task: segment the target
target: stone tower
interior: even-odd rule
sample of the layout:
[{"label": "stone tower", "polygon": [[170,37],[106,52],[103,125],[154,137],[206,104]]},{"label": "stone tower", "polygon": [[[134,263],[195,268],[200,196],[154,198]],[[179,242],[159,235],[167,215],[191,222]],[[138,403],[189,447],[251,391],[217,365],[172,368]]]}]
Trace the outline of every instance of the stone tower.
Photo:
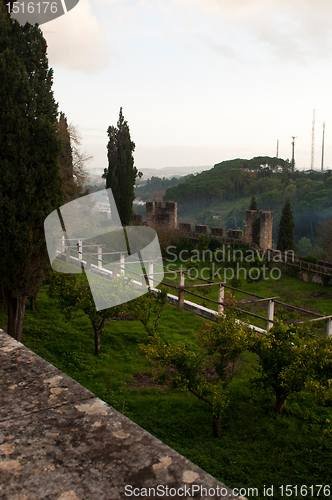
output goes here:
[{"label": "stone tower", "polygon": [[158,202],[146,202],[146,222],[147,226],[162,226],[169,229],[177,229],[177,203],[168,201],[164,202],[156,201]]},{"label": "stone tower", "polygon": [[272,248],[272,238],[273,216],[273,211],[260,211],[260,215],[257,218],[257,211],[253,210],[247,210],[245,217],[245,241],[249,243],[253,243],[257,245],[264,250]]}]

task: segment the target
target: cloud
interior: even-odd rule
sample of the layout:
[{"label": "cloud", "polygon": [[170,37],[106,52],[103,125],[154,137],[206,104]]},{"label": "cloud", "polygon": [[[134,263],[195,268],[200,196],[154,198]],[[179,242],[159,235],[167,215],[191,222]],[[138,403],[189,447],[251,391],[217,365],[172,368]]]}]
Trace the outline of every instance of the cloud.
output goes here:
[{"label": "cloud", "polygon": [[48,45],[48,54],[50,66],[59,65],[74,70],[82,71],[89,74],[97,72],[106,67],[110,61],[111,52],[107,46],[103,33],[95,17],[92,13],[87,0],[80,0],[79,4],[68,13],[42,26],[43,33]]},{"label": "cloud", "polygon": [[245,33],[248,40],[278,59],[301,62],[310,62],[314,60],[331,59],[332,37],[332,2],[328,0],[223,0],[171,0],[175,6],[190,9],[195,5],[199,12],[210,17],[215,26],[219,24],[231,24],[234,28],[234,32]]}]

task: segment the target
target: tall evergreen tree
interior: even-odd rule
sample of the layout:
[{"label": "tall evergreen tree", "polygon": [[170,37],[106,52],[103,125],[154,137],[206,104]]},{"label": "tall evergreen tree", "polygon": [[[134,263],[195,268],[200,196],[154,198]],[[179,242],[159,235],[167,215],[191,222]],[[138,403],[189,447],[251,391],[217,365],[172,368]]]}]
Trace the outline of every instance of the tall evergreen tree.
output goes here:
[{"label": "tall evergreen tree", "polygon": [[57,128],[60,140],[61,140],[61,149],[59,158],[60,170],[60,174],[62,181],[62,190],[64,204],[76,198],[77,196],[77,186],[75,182],[73,167],[73,160],[71,144],[68,126],[67,119],[61,111],[57,124]]},{"label": "tall evergreen tree", "polygon": [[110,126],[107,131],[109,141],[107,146],[108,162],[108,169],[105,169],[102,177],[106,179],[106,188],[111,188],[122,225],[129,225],[131,221],[132,207],[132,203],[134,199],[134,187],[136,179],[142,175],[134,165],[133,153],[136,145],[131,140],[128,123],[124,119],[121,106],[117,126],[118,127]]},{"label": "tall evergreen tree", "polygon": [[61,141],[61,149],[59,158],[60,172],[62,183],[61,187],[64,204],[77,198],[88,192],[83,192],[84,185],[88,177],[88,173],[86,168],[86,164],[92,157],[85,152],[81,152],[79,148],[81,141],[80,135],[76,127],[72,124],[68,125],[67,119],[64,113],[61,112],[57,124],[58,135]]},{"label": "tall evergreen tree", "polygon": [[7,333],[21,341],[24,317],[26,298],[34,292],[50,269],[44,235],[44,221],[47,215],[61,204],[60,182],[58,159],[60,144],[56,129],[57,108],[52,91],[52,71],[48,67],[48,61],[46,55],[46,42],[40,29],[27,23],[22,27],[18,22],[10,18],[3,4],[0,3],[0,198],[0,231],[1,237],[0,286],[4,297],[8,318]]},{"label": "tall evergreen tree", "polygon": [[255,196],[253,195],[251,199],[250,204],[249,210],[256,210],[257,212],[257,201]]},{"label": "tall evergreen tree", "polygon": [[283,208],[279,225],[278,239],[277,244],[277,249],[283,252],[289,250],[297,250],[294,242],[294,232],[295,224],[293,220],[293,213],[290,201],[288,197]]}]

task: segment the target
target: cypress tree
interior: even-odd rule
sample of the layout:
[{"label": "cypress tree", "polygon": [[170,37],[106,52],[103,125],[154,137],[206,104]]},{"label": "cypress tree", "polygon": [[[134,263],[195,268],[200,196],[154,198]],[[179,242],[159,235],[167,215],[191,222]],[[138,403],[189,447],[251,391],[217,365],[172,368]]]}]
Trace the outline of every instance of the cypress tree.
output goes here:
[{"label": "cypress tree", "polygon": [[253,195],[251,199],[250,204],[249,210],[256,210],[257,212],[257,201],[255,196]]},{"label": "cypress tree", "polygon": [[60,170],[60,174],[62,181],[62,190],[64,204],[76,198],[78,194],[78,188],[74,180],[73,161],[72,151],[67,119],[61,111],[57,124],[57,128],[60,140],[61,140],[61,149],[59,159]]},{"label": "cypress tree", "polygon": [[290,201],[288,197],[283,208],[279,225],[278,239],[277,244],[277,249],[283,252],[289,250],[297,250],[294,242],[294,232],[295,224],[293,220],[293,213]]},{"label": "cypress tree", "polygon": [[122,225],[129,225],[131,221],[132,207],[132,203],[134,199],[134,187],[136,179],[142,175],[134,165],[133,153],[135,149],[135,144],[131,140],[129,127],[123,116],[121,106],[117,126],[118,127],[110,126],[107,131],[109,141],[107,146],[108,162],[108,169],[105,169],[102,177],[106,179],[106,189],[111,188],[113,193],[114,198]]},{"label": "cypress tree", "polygon": [[48,61],[46,55],[46,42],[40,29],[27,23],[23,27],[15,20],[11,19],[1,2],[0,9],[0,206],[1,257],[0,262],[0,286],[4,297],[8,318],[7,332],[20,342],[22,335],[26,298],[34,293],[51,268],[49,263],[44,234],[44,221],[48,214],[61,204],[61,197],[58,159],[60,144],[56,129],[57,108],[52,91],[52,71],[48,67]]}]

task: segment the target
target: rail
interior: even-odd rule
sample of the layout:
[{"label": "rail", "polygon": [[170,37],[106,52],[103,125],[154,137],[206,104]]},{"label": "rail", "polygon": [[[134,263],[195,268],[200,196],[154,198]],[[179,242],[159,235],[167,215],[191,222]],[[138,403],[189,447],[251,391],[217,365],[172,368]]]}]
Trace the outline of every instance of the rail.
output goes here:
[{"label": "rail", "polygon": [[[255,298],[250,300],[242,302],[243,305],[247,304],[267,302],[267,318],[247,310],[238,307],[234,307],[235,310],[243,314],[266,321],[266,331],[273,327],[277,322],[274,318],[275,305],[285,306],[291,309],[317,317],[313,319],[292,321],[291,324],[301,324],[308,322],[326,321],[326,338],[332,334],[332,315],[327,316],[276,300],[280,297],[265,297],[233,287],[224,282],[216,282],[192,275],[187,271],[182,269],[169,271],[165,269],[163,263],[161,265],[158,260],[145,260],[137,258],[127,252],[113,251],[103,245],[91,244],[83,245],[84,238],[73,240],[78,242],[76,245],[68,245],[68,240],[66,243],[63,235],[58,248],[58,254],[66,254],[66,262],[69,263],[72,259],[76,260],[79,265],[85,265],[86,270],[90,270],[93,266],[100,270],[105,270],[114,276],[118,274],[118,267],[120,267],[120,275],[124,276],[129,274],[140,278],[140,286],[146,286],[147,285],[153,288],[155,283],[163,285],[178,292],[178,307],[183,309],[185,301],[185,293],[197,298],[218,305],[218,310],[214,313],[219,317],[224,314],[224,308],[232,305],[224,300],[225,289],[229,289]],[[192,289],[218,286],[218,301],[191,291]],[[155,277],[169,274],[179,274],[179,281],[178,285],[173,285],[164,281],[155,280]],[[120,255],[120,261],[110,262],[102,257],[108,255]],[[185,284],[185,277],[205,282],[201,284]],[[97,247],[97,252],[86,252],[86,260],[83,259],[83,250],[90,247]],[[128,265],[140,265],[141,273],[127,267]],[[155,272],[154,265],[163,269],[159,272]],[[93,256],[96,256],[95,261],[96,265],[92,263]],[[125,261],[126,256],[131,258],[131,261]],[[71,255],[72,251],[77,257]],[[107,269],[111,265],[112,270]],[[148,265],[146,270],[145,264]]]}]

